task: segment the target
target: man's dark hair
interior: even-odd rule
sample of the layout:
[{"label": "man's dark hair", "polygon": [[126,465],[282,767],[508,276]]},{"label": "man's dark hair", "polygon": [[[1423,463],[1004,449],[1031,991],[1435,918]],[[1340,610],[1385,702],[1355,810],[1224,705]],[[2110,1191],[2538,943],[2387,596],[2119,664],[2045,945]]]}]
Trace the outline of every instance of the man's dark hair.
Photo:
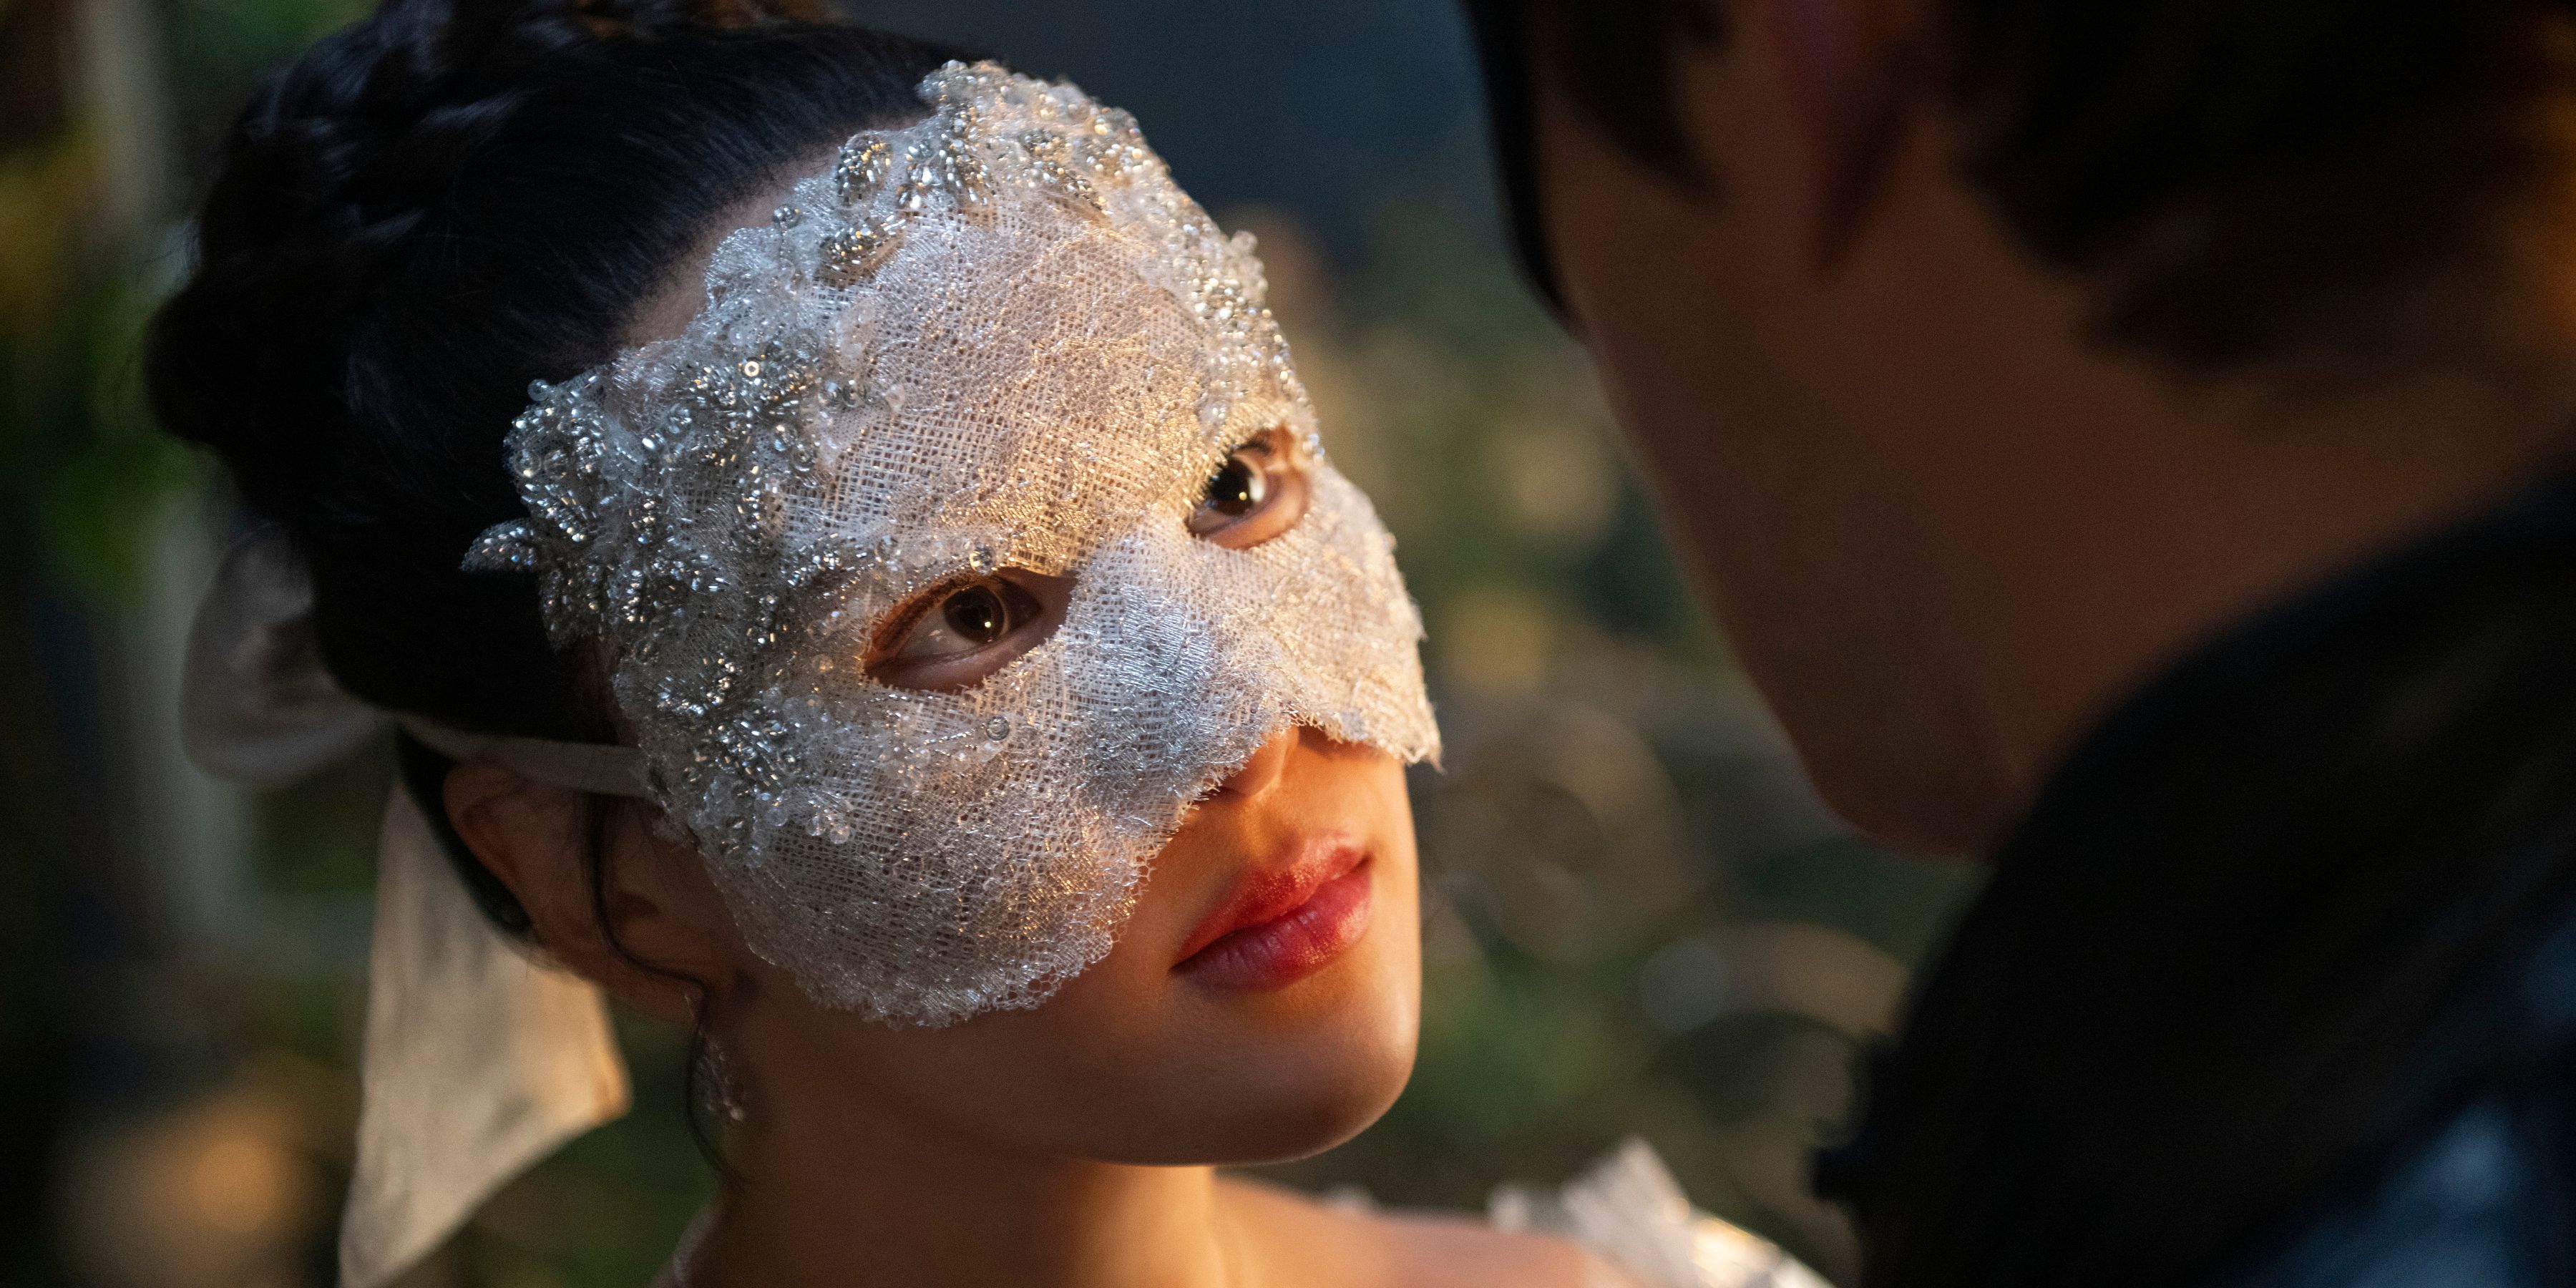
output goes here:
[{"label": "man's dark hair", "polygon": [[[2571,15],[2563,0],[1944,0],[1920,62],[1925,86],[1961,127],[1963,173],[1994,201],[2011,232],[2042,262],[2088,277],[2101,289],[2100,336],[2201,374],[2283,362],[2331,368],[2432,356],[2448,343],[2438,301],[2496,277],[2511,222],[2575,170],[2576,136],[2549,113],[2549,98],[2576,85],[2576,54],[2551,32]],[[1683,185],[1707,186],[1673,110],[1671,79],[1679,57],[1725,39],[1723,0],[1465,0],[1479,37],[1515,236],[1534,277],[1552,293],[1543,229],[1536,222],[1530,50],[1539,49],[1579,117],[1624,151]]]}]

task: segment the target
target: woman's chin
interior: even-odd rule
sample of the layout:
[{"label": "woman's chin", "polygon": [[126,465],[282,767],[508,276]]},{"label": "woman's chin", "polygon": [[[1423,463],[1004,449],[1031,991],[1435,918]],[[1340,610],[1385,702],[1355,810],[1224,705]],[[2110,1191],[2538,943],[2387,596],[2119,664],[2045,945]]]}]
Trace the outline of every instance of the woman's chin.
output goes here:
[{"label": "woman's chin", "polygon": [[1400,1060],[1373,1069],[1371,1079],[1352,1079],[1333,1089],[1335,1094],[1279,1106],[1272,1117],[1275,1128],[1266,1139],[1249,1141],[1229,1162],[1243,1164],[1290,1162],[1324,1152],[1347,1142],[1378,1121],[1400,1095],[1410,1076],[1413,1051],[1409,1043]]},{"label": "woman's chin", "polygon": [[1280,1162],[1310,1156],[1345,1142],[1383,1116],[1409,1081],[1418,1043],[1419,979],[1416,957],[1374,936],[1349,961],[1296,987],[1269,994],[1218,994],[1207,999],[1221,1018],[1209,1025],[1222,1073],[1208,1079],[1211,1096],[1191,1098],[1205,1115],[1207,1141],[1196,1161],[1241,1164]]},{"label": "woman's chin", "polygon": [[1335,1148],[1376,1122],[1400,1095],[1412,1068],[1413,1046],[1410,1041],[1364,1050],[1288,1053],[1267,1068],[1242,1070],[1228,1084],[1181,1096],[1151,1128],[1136,1134],[1133,1155],[1113,1161],[1161,1165],[1252,1165],[1292,1161]]}]

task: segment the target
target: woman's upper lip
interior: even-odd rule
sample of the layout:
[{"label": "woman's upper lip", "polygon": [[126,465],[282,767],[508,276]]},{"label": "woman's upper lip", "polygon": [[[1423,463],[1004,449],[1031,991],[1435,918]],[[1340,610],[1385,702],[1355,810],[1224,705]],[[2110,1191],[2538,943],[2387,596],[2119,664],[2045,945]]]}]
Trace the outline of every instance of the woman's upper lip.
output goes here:
[{"label": "woman's upper lip", "polygon": [[1227,934],[1282,918],[1307,903],[1321,886],[1357,868],[1367,857],[1364,849],[1345,836],[1329,835],[1306,838],[1272,861],[1249,868],[1237,878],[1224,902],[1187,938],[1176,960],[1185,961]]}]

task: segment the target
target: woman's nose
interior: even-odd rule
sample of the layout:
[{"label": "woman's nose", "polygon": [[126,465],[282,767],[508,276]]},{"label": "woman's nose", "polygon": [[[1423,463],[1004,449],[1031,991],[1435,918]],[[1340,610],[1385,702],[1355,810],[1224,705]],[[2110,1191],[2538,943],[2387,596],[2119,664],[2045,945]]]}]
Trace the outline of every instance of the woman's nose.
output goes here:
[{"label": "woman's nose", "polygon": [[1273,733],[1249,758],[1210,793],[1211,798],[1251,799],[1267,790],[1282,777],[1301,739],[1301,732],[1296,726]]}]

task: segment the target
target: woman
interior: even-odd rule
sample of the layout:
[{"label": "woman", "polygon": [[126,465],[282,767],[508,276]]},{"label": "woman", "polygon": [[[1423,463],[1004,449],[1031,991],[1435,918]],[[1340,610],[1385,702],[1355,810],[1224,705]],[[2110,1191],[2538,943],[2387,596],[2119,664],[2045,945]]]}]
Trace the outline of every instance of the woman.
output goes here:
[{"label": "woman", "polygon": [[[1418,997],[1413,839],[1400,768],[1438,752],[1415,651],[1420,626],[1369,504],[1324,461],[1247,240],[1222,237],[1114,108],[913,42],[734,5],[395,3],[292,67],[248,109],[204,217],[200,266],[157,325],[150,379],[168,424],[217,450],[281,535],[235,561],[229,603],[281,602],[340,686],[399,722],[407,796],[390,809],[345,1282],[368,1288],[402,1271],[518,1165],[623,1105],[588,983],[697,1033],[723,1121],[723,1195],[671,1269],[685,1285],[1751,1283],[1796,1272],[1754,1241],[1695,1225],[1646,1160],[1521,1213],[1609,1245],[1332,1208],[1209,1170],[1329,1148],[1381,1113],[1410,1070]],[[532,973],[495,927],[563,969]]]}]

